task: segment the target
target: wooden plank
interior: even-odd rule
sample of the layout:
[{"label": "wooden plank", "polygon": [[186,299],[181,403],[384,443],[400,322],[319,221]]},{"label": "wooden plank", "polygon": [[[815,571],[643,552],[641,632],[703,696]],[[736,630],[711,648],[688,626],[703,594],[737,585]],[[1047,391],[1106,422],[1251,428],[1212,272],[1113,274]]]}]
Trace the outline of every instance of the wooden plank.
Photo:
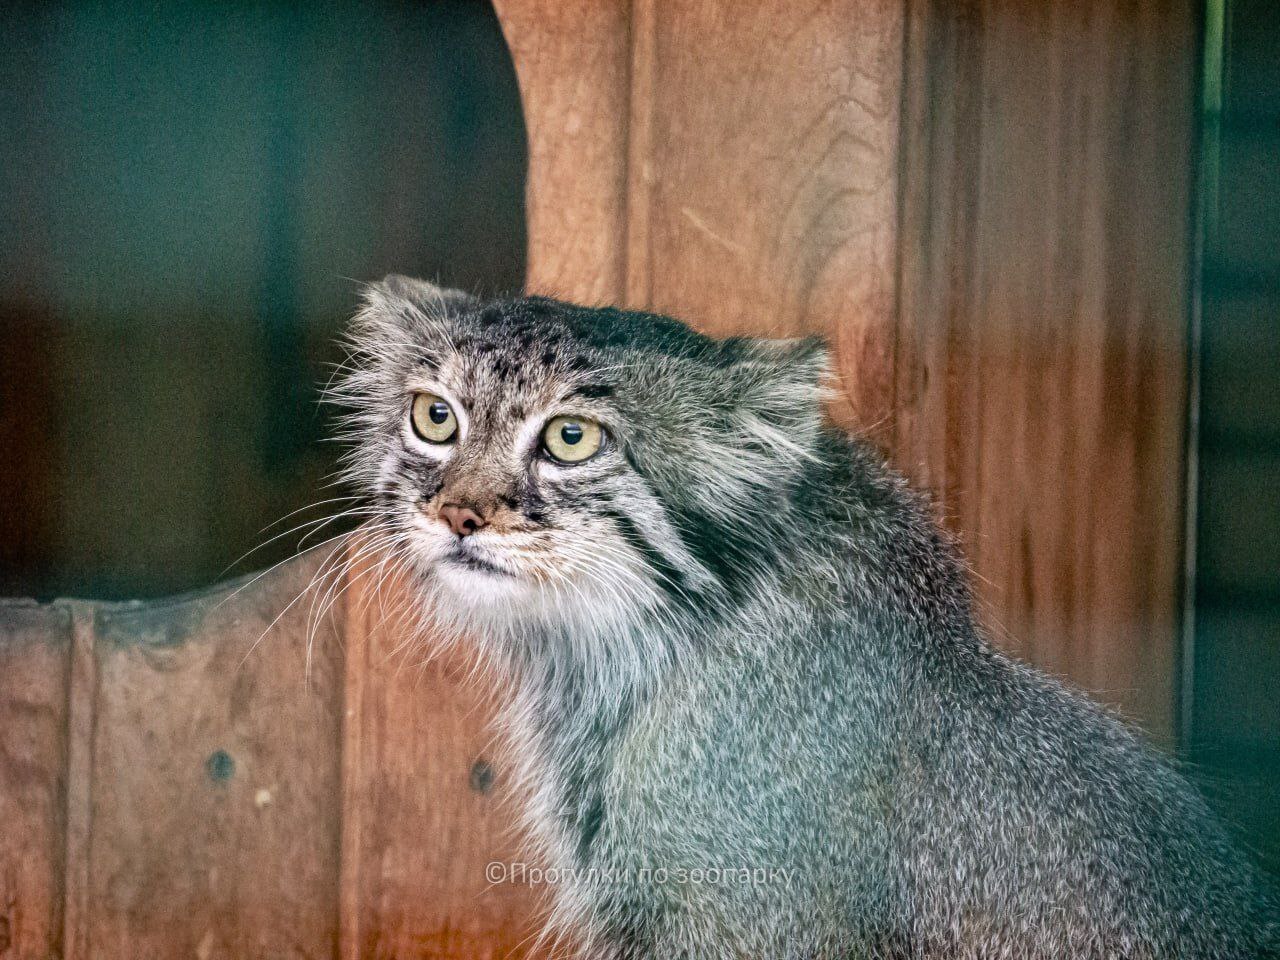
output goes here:
[{"label": "wooden plank", "polygon": [[551,4],[522,0],[494,0],[514,61],[523,102],[529,152],[526,209],[529,250],[526,289],[584,303],[613,303],[624,295],[625,257],[620,241],[625,229],[629,35],[628,4],[625,0],[566,0]]},{"label": "wooden plank", "polygon": [[821,333],[832,343],[846,401],[833,411],[839,421],[876,434],[892,418],[899,118],[903,17],[901,4],[889,0],[797,3],[780,0],[744,5],[718,0],[658,7],[654,0],[638,0],[633,25],[633,44],[627,294],[629,303],[675,314],[716,335],[740,333],[781,336]]},{"label": "wooden plank", "polygon": [[8,960],[45,960],[63,953],[63,915],[67,749],[67,698],[71,653],[71,618],[67,609],[18,601],[0,602],[0,857],[0,956]]},{"label": "wooden plank", "polygon": [[354,568],[346,625],[348,661],[344,748],[340,958],[347,960],[430,957],[467,960],[523,958],[537,939],[538,891],[524,884],[491,881],[487,865],[527,861],[512,827],[518,802],[511,797],[510,767],[490,725],[498,692],[488,674],[474,670],[471,654],[463,647],[442,653],[415,622],[416,599],[398,577],[396,560],[371,554]]},{"label": "wooden plank", "polygon": [[72,640],[69,682],[67,688],[67,736],[64,953],[67,960],[89,957],[90,898],[89,876],[93,780],[93,750],[97,708],[96,610],[91,603],[70,601],[63,603],[71,616]]},{"label": "wooden plank", "polygon": [[943,495],[942,511],[963,537],[990,622],[1011,648],[1116,703],[1162,738],[1172,735],[1182,560],[1190,169],[1195,42],[1195,12],[1185,0],[1023,2],[1003,0],[956,4],[915,0],[910,4],[904,126],[901,312],[897,377],[897,462]]},{"label": "wooden plank", "polygon": [[[92,789],[85,864],[88,889],[83,947],[73,957],[332,958],[336,943],[339,806],[339,734],[343,660],[331,618],[308,623],[329,581],[318,578],[323,551],[284,565],[253,583],[152,604],[100,606],[95,615],[98,685],[92,741]],[[313,651],[307,677],[307,647]]]},{"label": "wooden plank", "polygon": [[947,0],[914,0],[907,8],[901,148],[900,281],[895,373],[895,462],[938,500],[942,513],[952,520],[964,490],[973,486],[976,461],[971,455],[971,439],[977,434],[976,401],[980,369],[974,346],[982,318],[976,313],[970,257],[978,205],[979,125],[973,121],[981,100],[980,17],[977,3],[952,3]]}]

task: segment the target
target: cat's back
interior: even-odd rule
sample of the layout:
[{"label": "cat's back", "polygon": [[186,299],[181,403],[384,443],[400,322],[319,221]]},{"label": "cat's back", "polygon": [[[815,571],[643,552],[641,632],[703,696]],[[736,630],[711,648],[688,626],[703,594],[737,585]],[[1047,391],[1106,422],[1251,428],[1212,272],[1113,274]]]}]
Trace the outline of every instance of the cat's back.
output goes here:
[{"label": "cat's back", "polygon": [[976,624],[963,567],[951,542],[935,528],[927,503],[904,488],[893,473],[855,443],[843,495],[853,498],[855,561],[875,568],[857,577],[846,606],[888,612],[869,641],[848,650],[869,651],[893,666],[894,696],[879,700],[878,726],[895,731],[891,824],[898,864],[914,904],[912,940],[926,956],[985,957],[1007,950],[1018,957],[1255,957],[1280,949],[1280,915],[1268,886],[1173,763],[1116,716],[1066,684],[995,650]]},{"label": "cat's back", "polygon": [[914,900],[925,907],[916,913],[913,938],[927,956],[984,957],[1013,944],[1019,957],[1180,957],[1235,958],[1273,956],[1280,945],[1280,913],[1264,879],[1233,845],[1202,799],[1167,760],[1112,714],[1059,682],[983,646],[977,652],[945,650],[916,679],[911,738],[898,791],[901,804],[895,830]]}]

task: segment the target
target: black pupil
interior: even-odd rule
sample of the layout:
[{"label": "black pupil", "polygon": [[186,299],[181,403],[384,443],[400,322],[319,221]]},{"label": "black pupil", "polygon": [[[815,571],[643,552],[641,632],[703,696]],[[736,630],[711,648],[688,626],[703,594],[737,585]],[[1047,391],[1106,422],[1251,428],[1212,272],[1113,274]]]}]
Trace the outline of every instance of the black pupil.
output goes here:
[{"label": "black pupil", "polygon": [[577,423],[568,423],[563,425],[560,432],[561,438],[567,445],[574,445],[581,441],[583,434],[583,430],[581,425]]},{"label": "black pupil", "polygon": [[436,401],[431,404],[428,409],[428,417],[435,425],[443,424],[447,419],[449,415],[449,409],[446,403],[442,401]]}]

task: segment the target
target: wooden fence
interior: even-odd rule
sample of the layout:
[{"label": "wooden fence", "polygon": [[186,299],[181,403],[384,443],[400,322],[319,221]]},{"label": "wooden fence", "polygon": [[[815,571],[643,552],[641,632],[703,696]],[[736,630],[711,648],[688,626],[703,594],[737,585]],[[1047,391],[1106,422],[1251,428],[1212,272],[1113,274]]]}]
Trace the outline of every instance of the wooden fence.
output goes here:
[{"label": "wooden fence", "polygon": [[[826,3],[501,0],[498,7],[520,80],[529,135],[529,288],[590,302],[621,302],[675,313],[716,334],[820,332],[831,338],[845,391],[832,416],[876,440],[903,470],[938,493],[941,514],[966,543],[989,622],[1002,642],[1125,709],[1165,742],[1175,733],[1185,505],[1190,175],[1196,24],[1189,0],[841,0]],[[501,751],[485,731],[496,690],[462,682],[462,665],[403,649],[395,587],[377,589],[366,565],[329,579],[337,601],[316,626],[313,579],[345,556],[309,554],[254,581],[153,604],[7,603],[0,607],[0,959],[520,957],[535,927],[535,889],[488,879],[486,862],[518,860]]]}]

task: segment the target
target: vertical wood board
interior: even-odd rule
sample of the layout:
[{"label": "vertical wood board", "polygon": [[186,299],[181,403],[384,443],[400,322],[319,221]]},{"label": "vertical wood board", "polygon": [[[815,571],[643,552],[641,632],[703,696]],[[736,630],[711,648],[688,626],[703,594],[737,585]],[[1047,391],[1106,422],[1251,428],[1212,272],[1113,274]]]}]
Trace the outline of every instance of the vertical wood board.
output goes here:
[{"label": "vertical wood board", "polygon": [[627,247],[627,302],[676,315],[717,336],[746,333],[782,337],[820,333],[830,341],[845,400],[832,410],[838,421],[874,434],[892,417],[899,134],[903,9],[895,2],[765,2],[743,5],[721,0],[667,5],[641,0],[634,5]]},{"label": "vertical wood board", "polygon": [[629,59],[629,4],[624,0],[565,0],[550,4],[508,0],[494,0],[514,60],[523,103],[529,154],[526,211],[529,250],[526,287],[529,291],[590,304],[616,303],[625,291],[625,256],[618,242],[626,224],[626,159]]},{"label": "vertical wood board", "polygon": [[1192,107],[1195,52],[1194,10],[1181,0],[1119,5],[1106,0],[956,3],[914,0],[909,6],[904,125],[901,302],[898,346],[896,462],[940,496],[942,513],[964,542],[987,619],[1001,643],[1125,710],[1163,740],[1173,734],[1183,542]]},{"label": "vertical wood board", "polygon": [[45,960],[62,952],[64,907],[66,770],[67,758],[67,697],[71,666],[72,626],[68,609],[7,600],[0,604],[0,956],[8,960]]},{"label": "vertical wood board", "polygon": [[339,725],[344,661],[332,618],[318,615],[328,582],[317,578],[328,555],[316,552],[258,581],[158,604],[101,606],[94,619],[98,681],[94,709],[84,948],[75,957],[196,957],[202,959],[332,958],[336,942],[339,817]]},{"label": "vertical wood board", "polygon": [[494,882],[487,866],[525,861],[514,826],[516,807],[511,800],[511,765],[490,723],[500,691],[486,673],[474,670],[474,659],[465,647],[433,651],[431,633],[421,633],[420,602],[400,577],[394,557],[355,553],[346,625],[348,660],[343,775],[343,857],[341,883],[341,960],[425,957],[459,960],[513,960],[527,956],[537,936],[538,891],[520,883]]}]

